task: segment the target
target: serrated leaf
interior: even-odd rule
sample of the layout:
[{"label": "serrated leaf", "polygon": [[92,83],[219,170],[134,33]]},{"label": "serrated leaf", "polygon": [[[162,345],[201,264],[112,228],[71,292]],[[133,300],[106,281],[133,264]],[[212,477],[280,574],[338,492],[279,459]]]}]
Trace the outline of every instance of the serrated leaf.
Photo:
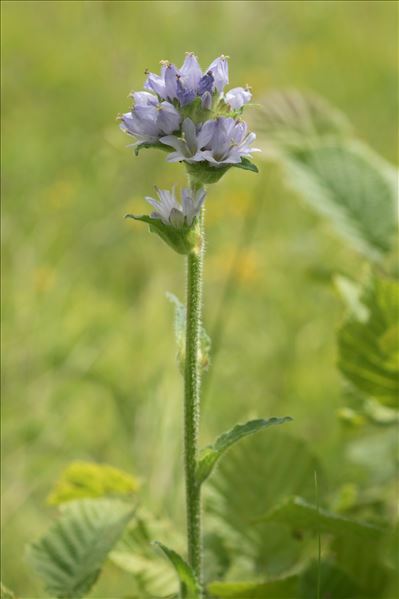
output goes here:
[{"label": "serrated leaf", "polygon": [[225,598],[236,599],[291,599],[296,596],[298,584],[298,576],[294,575],[285,578],[281,578],[264,582],[214,582],[207,586],[212,598],[219,599]]},{"label": "serrated leaf", "polygon": [[274,417],[269,419],[257,419],[249,421],[244,424],[237,424],[231,429],[220,436],[216,440],[213,444],[203,449],[200,455],[197,467],[197,481],[200,485],[210,475],[219,459],[227,449],[244,437],[251,435],[265,428],[275,425],[279,425],[293,420],[289,417],[278,418]]},{"label": "serrated leaf", "polygon": [[210,478],[208,490],[208,509],[218,527],[222,527],[236,558],[245,559],[252,564],[251,571],[246,572],[246,576],[262,577],[269,576],[274,578],[280,576],[299,561],[301,552],[301,540],[293,536],[287,527],[279,523],[254,521],[289,495],[300,495],[311,502],[314,497],[314,471],[318,472],[318,482],[321,498],[327,489],[321,466],[304,441],[291,436],[277,427],[272,427],[267,433],[244,439],[237,446],[232,446],[218,466],[218,475]]},{"label": "serrated leaf", "polygon": [[367,314],[367,318],[361,318],[356,314],[352,314],[344,323],[338,332],[339,368],[346,378],[360,391],[374,398],[388,407],[399,407],[399,349],[396,336],[399,308],[399,282],[391,279],[374,276],[366,285],[361,296],[361,301]]},{"label": "serrated leaf", "polygon": [[179,599],[200,599],[200,586],[192,569],[182,557],[178,553],[155,540],[154,545],[158,546],[174,568],[178,578],[180,587],[179,590]]},{"label": "serrated leaf", "polygon": [[138,480],[129,474],[123,471],[106,464],[99,464],[91,462],[77,461],[70,463],[55,485],[48,498],[48,503],[52,505],[57,505],[74,500],[88,498],[96,498],[110,496],[127,496],[135,494],[139,488],[139,484]]},{"label": "serrated leaf", "polygon": [[[175,305],[175,334],[178,352],[177,353],[178,362],[182,372],[184,371],[185,349],[186,308],[174,294],[169,292],[165,295],[169,301]],[[201,324],[200,333],[199,363],[204,370],[207,370],[210,360],[211,340],[204,327]]]},{"label": "serrated leaf", "polygon": [[373,153],[365,146],[357,142],[343,144],[339,143],[314,145],[284,156],[283,163],[286,179],[291,188],[300,194],[309,205],[319,213],[329,218],[337,233],[353,246],[358,251],[372,261],[381,261],[384,255],[390,251],[397,227],[396,212],[396,169]]},{"label": "serrated leaf", "polygon": [[141,509],[135,516],[110,554],[111,561],[121,569],[133,575],[134,587],[140,597],[148,597],[169,596],[177,592],[177,585],[175,572],[166,561],[163,556],[154,551],[151,543],[152,539],[161,537],[174,544],[179,550],[185,546],[185,542],[176,529],[170,522],[156,518],[145,510]]},{"label": "serrated leaf", "polygon": [[384,529],[368,523],[355,520],[351,518],[342,516],[316,506],[307,501],[301,497],[295,496],[287,499],[279,505],[275,507],[259,520],[278,522],[289,526],[295,530],[309,530],[316,533],[327,533],[336,536],[356,536],[366,539],[379,539],[385,533]]},{"label": "serrated leaf", "polygon": [[69,599],[79,599],[88,593],[96,581],[101,571],[102,566],[109,553],[121,535],[134,512],[131,505],[119,500],[104,499],[92,500],[87,499],[64,504],[61,515],[44,537],[29,546],[28,551],[28,557],[34,568],[41,577],[48,593],[58,598]]}]

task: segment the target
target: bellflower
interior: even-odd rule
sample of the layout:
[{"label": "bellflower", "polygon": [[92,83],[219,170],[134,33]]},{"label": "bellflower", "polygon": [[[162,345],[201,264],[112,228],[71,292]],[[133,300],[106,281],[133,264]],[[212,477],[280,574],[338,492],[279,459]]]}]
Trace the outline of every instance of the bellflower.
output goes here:
[{"label": "bellflower", "polygon": [[175,65],[163,60],[160,75],[149,73],[146,81],[144,85],[145,89],[149,90],[156,93],[161,98],[172,102],[176,99],[182,107],[192,102],[196,97],[200,97],[203,101],[209,103],[209,95],[204,100],[204,94],[213,94],[215,91],[221,93],[228,82],[228,66],[227,57],[222,56],[214,60],[205,72],[203,73],[196,57],[193,53],[187,53],[184,63],[180,69],[176,69]]},{"label": "bellflower", "polygon": [[182,199],[180,204],[177,200],[174,189],[170,190],[162,190],[157,187],[155,187],[159,200],[153,198],[148,196],[144,199],[155,209],[150,215],[136,215],[128,214],[127,217],[149,224],[150,231],[156,234],[165,242],[177,252],[185,255],[198,252],[200,248],[201,234],[197,219],[206,196],[206,192],[204,188],[195,190],[187,188],[182,189]]},{"label": "bellflower", "polygon": [[241,108],[251,100],[252,94],[249,89],[241,87],[237,87],[228,91],[225,95],[225,101],[233,110],[237,110]]},{"label": "bellflower", "polygon": [[121,118],[121,129],[127,133],[136,137],[140,141],[148,142],[152,143],[157,142],[160,137],[178,130],[180,128],[181,116],[174,106],[170,102],[164,101],[160,102],[156,96],[147,92],[136,92],[132,94],[134,101],[134,105],[131,112],[123,114]]},{"label": "bellflower", "polygon": [[160,138],[160,142],[172,147],[176,150],[167,156],[167,161],[172,162],[184,161],[190,163],[206,161],[213,166],[219,166],[240,163],[243,157],[247,157],[252,152],[261,150],[249,147],[256,137],[255,133],[249,133],[245,122],[229,117],[220,117],[214,120],[207,121],[201,126],[196,126],[188,117],[183,121],[182,130],[182,136],[171,135]]},{"label": "bellflower", "polygon": [[157,187],[154,187],[160,200],[156,200],[151,197],[146,196],[145,199],[155,210],[150,217],[154,219],[160,219],[166,225],[171,225],[178,229],[184,226],[191,227],[195,219],[199,213],[207,192],[203,188],[194,192],[188,188],[182,188],[182,201],[180,205],[176,200],[174,188],[170,191],[166,190],[162,190]]}]

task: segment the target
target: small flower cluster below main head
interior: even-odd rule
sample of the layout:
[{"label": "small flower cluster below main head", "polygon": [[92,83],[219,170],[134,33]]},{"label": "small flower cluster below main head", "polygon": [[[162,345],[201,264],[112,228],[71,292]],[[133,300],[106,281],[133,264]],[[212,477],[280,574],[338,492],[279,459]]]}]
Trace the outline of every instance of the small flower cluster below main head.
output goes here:
[{"label": "small flower cluster below main head", "polygon": [[203,187],[195,191],[186,188],[182,189],[181,198],[181,204],[177,201],[174,188],[171,190],[162,190],[157,187],[155,187],[159,200],[147,196],[145,199],[155,210],[149,215],[127,215],[127,217],[144,222],[148,224],[151,232],[155,233],[177,252],[181,254],[187,254],[198,251],[201,238],[199,230],[198,217],[206,196],[206,192]]},{"label": "small flower cluster below main head", "polygon": [[167,190],[162,190],[154,186],[160,201],[158,201],[146,195],[145,199],[155,210],[150,216],[154,219],[160,219],[166,225],[171,225],[176,228],[187,227],[191,227],[199,213],[206,196],[206,191],[202,188],[194,192],[187,188],[182,188],[182,200],[181,204],[177,203],[174,187],[171,191]]},{"label": "small flower cluster below main head", "polygon": [[144,86],[146,91],[132,93],[133,105],[131,111],[120,116],[122,130],[137,138],[137,148],[153,145],[172,149],[167,158],[171,162],[183,161],[189,164],[200,162],[214,169],[220,167],[237,164],[256,150],[250,147],[256,136],[249,132],[246,124],[241,118],[243,107],[253,98],[249,88],[237,87],[225,93],[224,89],[229,80],[227,57],[222,56],[214,60],[204,73],[193,53],[188,53],[181,68],[177,69],[173,64],[163,61],[160,76],[149,72]]}]

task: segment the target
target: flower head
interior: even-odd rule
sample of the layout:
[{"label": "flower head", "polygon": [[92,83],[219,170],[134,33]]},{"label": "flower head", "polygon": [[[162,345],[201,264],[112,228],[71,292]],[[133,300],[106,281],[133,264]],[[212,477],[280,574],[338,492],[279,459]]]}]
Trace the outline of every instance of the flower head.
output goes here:
[{"label": "flower head", "polygon": [[247,159],[251,152],[258,151],[250,146],[257,136],[249,132],[246,124],[241,118],[244,107],[253,97],[248,87],[237,87],[225,92],[225,86],[229,83],[228,62],[227,57],[222,55],[214,60],[204,72],[201,68],[197,58],[193,53],[187,53],[184,62],[180,68],[167,61],[161,61],[160,75],[148,72],[143,91],[132,93],[134,103],[132,111],[121,116],[121,129],[137,138],[136,154],[143,148],[147,148],[152,146],[165,149],[168,153],[167,160],[171,162],[184,162],[190,170],[190,177],[195,169],[197,183],[215,182],[232,166],[236,166],[257,172],[256,166]]},{"label": "flower head", "polygon": [[136,215],[128,214],[127,217],[149,224],[150,231],[156,234],[179,254],[184,254],[197,253],[201,246],[201,237],[200,230],[197,219],[206,196],[206,192],[204,188],[199,189],[195,192],[187,188],[182,189],[182,199],[180,204],[176,198],[174,188],[171,190],[162,190],[155,187],[159,200],[149,197],[145,197],[146,201],[155,209],[150,215]]},{"label": "flower head", "polygon": [[155,187],[159,200],[146,196],[145,199],[155,210],[150,217],[154,219],[160,219],[166,225],[171,225],[176,228],[187,227],[191,227],[199,213],[206,196],[206,192],[203,188],[195,192],[187,188],[182,188],[182,200],[181,205],[177,202],[174,189],[170,190],[162,190],[157,187]]}]

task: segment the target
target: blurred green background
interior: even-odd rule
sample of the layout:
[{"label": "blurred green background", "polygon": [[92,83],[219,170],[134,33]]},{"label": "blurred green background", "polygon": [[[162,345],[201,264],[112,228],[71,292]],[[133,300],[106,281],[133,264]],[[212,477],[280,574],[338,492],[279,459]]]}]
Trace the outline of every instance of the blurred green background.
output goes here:
[{"label": "blurred green background", "polygon": [[[125,213],[145,211],[144,197],[157,185],[185,184],[183,167],[167,164],[162,153],[146,152],[134,157],[114,117],[129,108],[128,92],[142,87],[145,67],[157,72],[160,58],[181,64],[185,51],[195,51],[204,67],[220,53],[230,55],[230,86],[251,84],[257,101],[271,88],[295,87],[317,91],[347,114],[361,137],[388,160],[395,161],[396,101],[396,2],[79,2],[2,2],[3,72],[3,503],[4,582],[22,597],[40,597],[40,586],[24,560],[24,545],[46,529],[54,512],[44,503],[52,484],[69,461],[79,458],[111,463],[141,477],[146,505],[182,526],[181,381],[175,362],[172,307],[165,298],[166,290],[184,296],[184,262],[139,224],[122,220]],[[205,321],[209,334],[217,332],[219,350],[207,378],[202,433],[204,444],[237,421],[252,416],[292,415],[291,432],[308,441],[327,466],[333,489],[362,475],[343,463],[340,448],[345,434],[335,415],[343,404],[342,385],[336,366],[335,331],[342,316],[342,306],[323,280],[331,268],[357,277],[363,261],[332,234],[328,226],[282,185],[279,169],[257,160],[261,173],[231,172],[208,191]],[[111,567],[94,594],[102,598],[126,582]]]}]

